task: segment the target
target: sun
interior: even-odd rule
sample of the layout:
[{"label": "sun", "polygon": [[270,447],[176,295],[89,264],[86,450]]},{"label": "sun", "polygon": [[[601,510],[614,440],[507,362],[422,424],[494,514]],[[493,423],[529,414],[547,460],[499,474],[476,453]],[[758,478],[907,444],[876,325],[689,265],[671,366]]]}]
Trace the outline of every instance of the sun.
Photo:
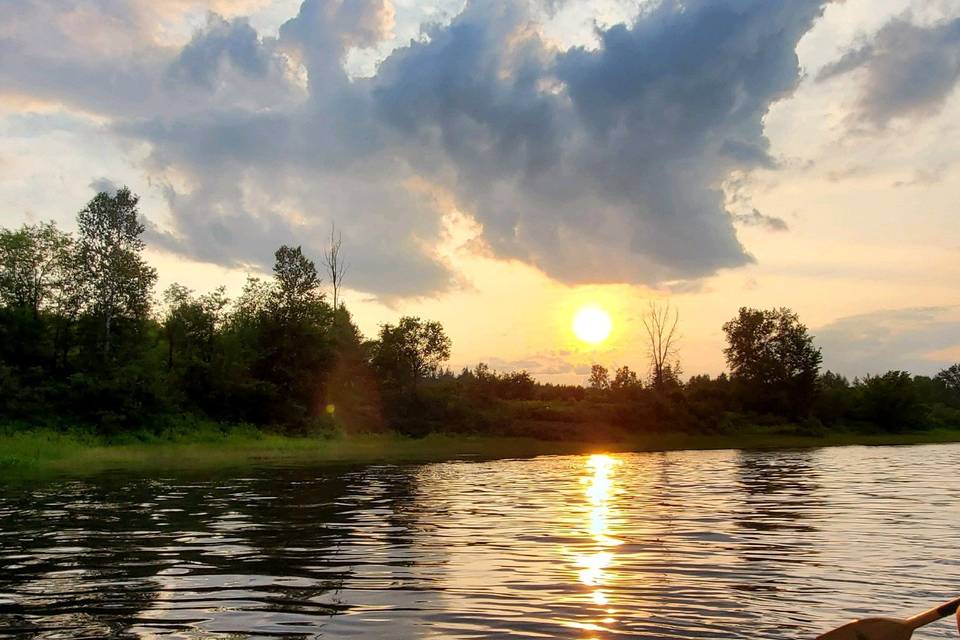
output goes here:
[{"label": "sun", "polygon": [[601,308],[594,306],[588,306],[580,309],[576,314],[573,321],[573,330],[578,339],[589,344],[599,344],[608,338],[612,330],[612,321],[609,314]]}]

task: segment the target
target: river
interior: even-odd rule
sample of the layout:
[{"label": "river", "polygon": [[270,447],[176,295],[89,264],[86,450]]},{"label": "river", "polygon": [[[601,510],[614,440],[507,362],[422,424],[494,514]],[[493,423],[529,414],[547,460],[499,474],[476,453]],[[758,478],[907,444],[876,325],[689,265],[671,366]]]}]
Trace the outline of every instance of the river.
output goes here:
[{"label": "river", "polygon": [[[565,456],[409,465],[266,467],[202,476],[141,477],[118,472],[91,477],[0,485],[0,636],[31,638],[129,637],[200,638],[571,638],[590,640],[625,638],[807,638],[849,619],[869,614],[908,615],[960,594],[960,444],[905,447],[856,447],[768,452],[717,451]],[[946,621],[917,633],[916,638],[958,638],[953,622]]]}]

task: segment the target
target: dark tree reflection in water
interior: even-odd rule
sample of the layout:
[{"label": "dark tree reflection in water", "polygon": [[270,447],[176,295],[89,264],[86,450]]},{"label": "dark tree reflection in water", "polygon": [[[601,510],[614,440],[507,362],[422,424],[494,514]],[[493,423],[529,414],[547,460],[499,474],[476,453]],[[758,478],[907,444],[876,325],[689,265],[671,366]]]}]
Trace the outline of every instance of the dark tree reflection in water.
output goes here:
[{"label": "dark tree reflection in water", "polygon": [[[29,638],[196,637],[573,638],[807,638],[838,622],[865,614],[905,615],[955,595],[960,585],[960,482],[957,478],[960,445],[767,452],[690,452],[580,456],[421,465],[251,469],[237,475],[144,478],[115,473],[87,479],[4,485],[0,490],[0,636]],[[953,631],[947,623],[920,633],[917,638],[950,638]]]}]

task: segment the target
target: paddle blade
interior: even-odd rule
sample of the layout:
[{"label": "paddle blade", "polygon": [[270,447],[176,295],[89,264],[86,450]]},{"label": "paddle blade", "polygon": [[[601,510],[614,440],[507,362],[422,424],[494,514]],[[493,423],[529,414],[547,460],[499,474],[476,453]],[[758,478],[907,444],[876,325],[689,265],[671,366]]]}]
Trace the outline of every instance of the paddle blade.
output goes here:
[{"label": "paddle blade", "polygon": [[912,636],[913,631],[912,627],[903,621],[891,619],[871,618],[850,623],[820,636],[816,640],[909,640]]}]

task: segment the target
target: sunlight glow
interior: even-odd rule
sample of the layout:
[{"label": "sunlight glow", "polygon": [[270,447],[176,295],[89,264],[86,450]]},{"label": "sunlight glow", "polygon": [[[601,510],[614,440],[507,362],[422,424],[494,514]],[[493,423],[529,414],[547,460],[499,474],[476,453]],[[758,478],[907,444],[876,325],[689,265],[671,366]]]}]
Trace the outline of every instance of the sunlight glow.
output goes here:
[{"label": "sunlight glow", "polygon": [[595,306],[588,306],[579,310],[573,319],[573,331],[580,340],[589,344],[599,344],[608,338],[612,330],[612,321],[609,314],[604,310]]},{"label": "sunlight glow", "polygon": [[610,604],[608,595],[604,589],[604,585],[609,582],[608,570],[614,562],[614,548],[622,542],[612,536],[609,523],[611,504],[615,491],[612,475],[616,466],[620,464],[620,460],[608,455],[597,454],[589,457],[586,463],[586,469],[589,475],[581,476],[580,483],[585,485],[584,492],[588,507],[585,531],[593,541],[593,551],[579,554],[576,558],[579,581],[590,590],[591,597],[594,605],[603,608],[604,617],[594,624],[583,628],[593,630],[606,630],[616,623],[615,609],[607,608]]}]

